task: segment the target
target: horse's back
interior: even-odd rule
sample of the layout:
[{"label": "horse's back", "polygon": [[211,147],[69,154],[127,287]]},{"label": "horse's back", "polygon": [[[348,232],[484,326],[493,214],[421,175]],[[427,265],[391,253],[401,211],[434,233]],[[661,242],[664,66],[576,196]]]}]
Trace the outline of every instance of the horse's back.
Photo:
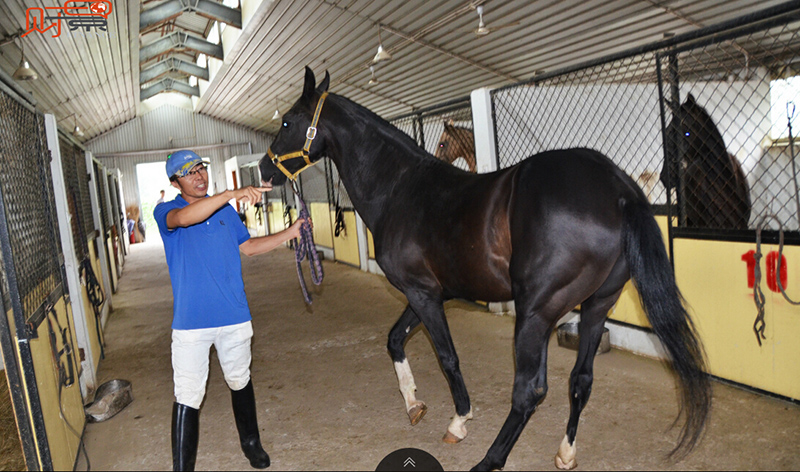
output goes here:
[{"label": "horse's back", "polygon": [[[511,277],[526,277],[559,278],[574,276],[570,273],[589,265],[600,273],[609,271],[622,252],[623,207],[626,202],[636,200],[646,202],[646,198],[636,183],[607,157],[596,151],[588,149],[568,149],[542,153],[531,157],[520,164],[511,219],[511,232],[512,250]],[[591,283],[600,283],[599,278]]]}]

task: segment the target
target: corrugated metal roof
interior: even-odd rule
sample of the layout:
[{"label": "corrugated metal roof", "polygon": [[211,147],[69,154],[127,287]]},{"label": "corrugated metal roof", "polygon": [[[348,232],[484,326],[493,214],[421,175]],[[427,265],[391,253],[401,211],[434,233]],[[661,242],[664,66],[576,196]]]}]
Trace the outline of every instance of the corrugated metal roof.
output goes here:
[{"label": "corrugated metal roof", "polygon": [[[468,94],[471,90],[482,87],[494,88],[532,77],[538,71],[551,71],[663,39],[665,33],[681,34],[784,3],[778,0],[503,0],[262,0],[258,6],[246,5],[254,16],[245,18],[244,31],[198,103],[198,113],[247,127],[274,132],[279,123],[271,119],[277,107],[283,112],[300,94],[304,66],[311,65],[320,78],[325,69],[331,73],[333,90],[388,118]],[[21,44],[41,78],[21,85],[32,92],[42,111],[55,114],[65,129],[71,129],[75,121],[86,130],[85,141],[136,117],[139,100],[139,71],[155,61],[139,65],[138,48],[171,31],[187,31],[194,36],[205,36],[213,27],[213,21],[195,13],[186,13],[140,36],[138,30],[140,9],[150,9],[162,2],[115,2],[106,35],[50,37],[37,31],[0,47],[0,69],[11,75],[19,64]],[[0,5],[0,42],[26,30],[26,10],[31,6],[22,0],[1,0]],[[373,66],[377,84],[369,85],[371,61],[377,50],[379,35],[383,46],[394,59]],[[489,29],[507,25],[479,38],[474,32],[478,25],[477,6],[484,7],[483,20]],[[53,0],[36,0],[39,7],[59,7],[65,2]],[[196,52],[179,52],[184,60],[197,60]]]}]

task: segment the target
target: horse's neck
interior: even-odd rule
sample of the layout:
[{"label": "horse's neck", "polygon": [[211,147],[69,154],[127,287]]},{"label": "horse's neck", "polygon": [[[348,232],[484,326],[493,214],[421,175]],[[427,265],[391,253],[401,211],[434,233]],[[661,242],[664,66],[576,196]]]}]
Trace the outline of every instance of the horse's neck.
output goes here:
[{"label": "horse's neck", "polygon": [[336,114],[336,125],[330,137],[328,149],[328,155],[336,165],[351,201],[370,229],[374,230],[374,224],[381,216],[388,200],[394,192],[394,188],[405,186],[407,181],[426,167],[426,162],[435,160],[424,152],[414,141],[367,109],[345,99],[338,97],[348,109]]}]

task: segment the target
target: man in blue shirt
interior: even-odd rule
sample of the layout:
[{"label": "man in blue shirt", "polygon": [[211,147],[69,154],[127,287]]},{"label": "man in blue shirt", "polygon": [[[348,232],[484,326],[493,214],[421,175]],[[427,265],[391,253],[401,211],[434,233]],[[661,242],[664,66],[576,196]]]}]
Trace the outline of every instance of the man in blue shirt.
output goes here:
[{"label": "man in blue shirt", "polygon": [[163,240],[173,290],[172,357],[176,400],[173,407],[172,430],[173,470],[194,470],[199,434],[199,409],[205,395],[210,347],[214,345],[227,383],[231,390],[233,409],[242,449],[254,468],[267,468],[271,462],[262,447],[258,429],[254,393],[250,376],[252,326],[250,312],[244,290],[240,252],[250,256],[267,252],[298,236],[302,219],[284,231],[263,237],[252,238],[236,212],[228,202],[233,199],[254,204],[261,201],[263,192],[271,190],[271,186],[244,188],[208,196],[208,176],[206,165],[196,153],[182,149],[168,156],[166,169],[172,185],[182,193],[173,200],[158,204],[153,212]]}]

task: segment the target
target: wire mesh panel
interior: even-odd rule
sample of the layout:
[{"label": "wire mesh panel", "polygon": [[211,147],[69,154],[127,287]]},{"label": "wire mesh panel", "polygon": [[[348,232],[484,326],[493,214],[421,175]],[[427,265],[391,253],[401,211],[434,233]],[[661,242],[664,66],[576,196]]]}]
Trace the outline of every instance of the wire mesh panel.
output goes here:
[{"label": "wire mesh panel", "polygon": [[[60,259],[62,247],[56,229],[54,194],[50,169],[50,156],[47,149],[43,117],[28,110],[4,93],[0,92],[0,189],[2,193],[16,279],[23,311],[26,318],[34,314],[61,283]],[[1,273],[4,301],[8,302],[9,298],[8,272],[4,263]]]},{"label": "wire mesh panel", "polygon": [[321,202],[330,203],[328,200],[328,192],[325,168],[326,169],[325,161],[329,158],[324,158],[315,165],[303,171],[300,175],[300,182],[301,194],[306,204],[317,203]]},{"label": "wire mesh panel", "polygon": [[77,260],[82,261],[86,258],[82,233],[85,234],[85,230],[82,226],[83,211],[79,186],[78,171],[76,164],[75,148],[68,140],[63,137],[59,137],[59,148],[61,155],[61,159],[67,198],[68,210],[70,214],[70,221],[76,256]]},{"label": "wire mesh panel", "polygon": [[258,168],[256,165],[248,166],[240,168],[241,185],[242,187],[253,186],[259,187],[260,185],[259,179],[256,178],[256,175]]},{"label": "wire mesh panel", "polygon": [[111,217],[109,206],[106,195],[107,180],[105,171],[102,166],[95,162],[94,167],[95,183],[100,209],[101,224],[103,233],[111,227],[113,221]]},{"label": "wire mesh panel", "polygon": [[403,116],[392,119],[391,123],[414,139],[424,149],[438,158],[465,170],[475,172],[476,168],[472,112],[469,98],[465,98]]},{"label": "wire mesh panel", "polygon": [[662,89],[669,114],[666,131],[668,170],[680,227],[727,229],[754,229],[763,215],[776,215],[785,229],[800,230],[796,174],[794,137],[789,134],[790,126],[796,134],[796,103],[800,97],[797,61],[800,56],[800,21],[777,23],[773,20],[768,24],[746,26],[706,41],[699,41],[658,54],[659,65],[664,81]]},{"label": "wire mesh panel", "polygon": [[85,238],[90,238],[94,231],[93,209],[92,207],[90,189],[89,172],[87,167],[85,151],[76,145],[73,146],[78,180],[78,187],[81,205],[80,204],[82,222],[84,230],[83,234]]},{"label": "wire mesh panel", "polygon": [[666,203],[665,190],[657,181],[663,157],[660,109],[654,53],[645,53],[557,75],[544,75],[526,83],[493,91],[492,99],[495,118],[498,164],[499,169],[509,167],[532,155],[548,150],[581,147],[591,148],[602,152],[641,184],[651,203]]},{"label": "wire mesh panel", "polygon": [[341,180],[338,170],[330,161],[326,167],[326,173],[330,197],[329,198],[329,202],[332,206],[336,206],[343,209],[354,209],[353,204],[345,187]]}]

